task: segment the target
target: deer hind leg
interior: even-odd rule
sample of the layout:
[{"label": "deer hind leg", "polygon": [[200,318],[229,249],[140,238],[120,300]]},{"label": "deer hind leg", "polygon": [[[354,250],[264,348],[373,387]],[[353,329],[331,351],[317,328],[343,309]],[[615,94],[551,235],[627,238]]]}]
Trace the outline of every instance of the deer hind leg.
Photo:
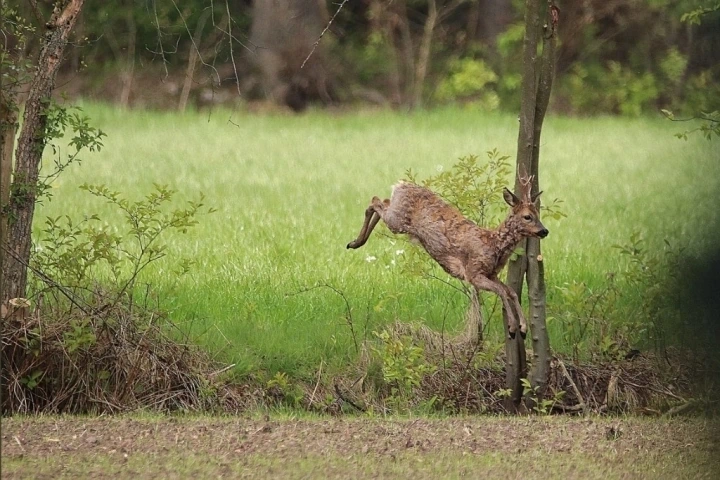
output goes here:
[{"label": "deer hind leg", "polygon": [[[511,338],[515,336],[519,325],[518,318],[519,309],[516,309],[515,303],[517,302],[517,296],[513,302],[513,298],[507,291],[508,287],[498,280],[492,280],[479,274],[470,280],[473,286],[478,290],[489,291],[498,295],[503,303],[503,308],[507,315],[508,331]],[[524,336],[521,325],[521,334]],[[524,317],[521,324],[524,325]],[[521,311],[519,314],[522,317]]]},{"label": "deer hind leg", "polygon": [[359,248],[365,244],[374,229],[381,218],[384,211],[389,205],[389,199],[382,201],[377,197],[373,197],[371,205],[366,210],[364,223],[357,238],[349,243],[348,243],[346,248],[351,249]]}]

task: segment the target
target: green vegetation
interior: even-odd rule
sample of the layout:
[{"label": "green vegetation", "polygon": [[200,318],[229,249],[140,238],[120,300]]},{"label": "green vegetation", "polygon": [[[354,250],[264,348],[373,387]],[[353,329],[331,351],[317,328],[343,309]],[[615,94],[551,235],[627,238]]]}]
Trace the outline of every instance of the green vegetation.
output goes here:
[{"label": "green vegetation", "polygon": [[[378,229],[363,250],[346,251],[345,244],[356,236],[371,196],[389,196],[390,188],[410,167],[420,180],[450,167],[460,158],[497,149],[500,154],[514,155],[518,125],[514,115],[449,109],[413,115],[369,111],[350,115],[314,111],[303,116],[255,115],[225,111],[180,114],[122,110],[91,104],[82,106],[97,128],[108,133],[103,150],[71,168],[52,184],[54,199],[41,205],[35,222],[38,235],[47,216],[69,215],[77,219],[96,213],[113,228],[125,228],[121,217],[110,205],[78,188],[85,183],[102,184],[131,200],[140,200],[159,183],[179,192],[173,201],[180,202],[205,194],[204,203],[218,211],[201,218],[198,227],[164,237],[168,255],[147,267],[138,281],[156,286],[159,301],[172,318],[222,360],[236,364],[236,375],[265,370],[271,379],[278,371],[308,380],[321,362],[334,368],[356,359],[358,342],[395,320],[422,321],[435,330],[460,331],[467,303],[466,296],[442,282],[402,273],[407,241]],[[582,292],[593,294],[607,287],[607,273],[615,273],[620,283],[633,262],[612,245],[626,245],[637,231],[647,256],[659,255],[666,241],[696,255],[716,241],[706,231],[718,218],[712,194],[718,190],[717,146],[698,135],[683,141],[674,138],[677,126],[660,118],[548,118],[543,136],[541,181],[546,204],[559,197],[566,218],[545,222],[551,233],[543,243],[548,286],[551,341],[555,348],[569,353],[572,340],[560,315],[568,311],[564,289],[582,283]],[[644,291],[617,284],[623,295],[613,301],[612,322],[634,320],[621,317],[642,301]],[[498,316],[489,321],[489,338],[501,335]],[[486,313],[499,310],[494,297],[487,296]],[[188,274],[177,276],[186,259],[194,262]]]}]

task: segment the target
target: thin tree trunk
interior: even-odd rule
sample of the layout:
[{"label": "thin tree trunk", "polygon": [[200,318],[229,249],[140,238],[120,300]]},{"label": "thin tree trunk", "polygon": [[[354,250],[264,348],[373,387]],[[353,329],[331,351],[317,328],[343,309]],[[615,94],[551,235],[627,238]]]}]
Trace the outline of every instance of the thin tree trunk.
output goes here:
[{"label": "thin tree trunk", "polygon": [[371,0],[369,8],[370,29],[372,33],[378,34],[389,44],[391,52],[389,78],[389,94],[392,106],[398,106],[402,104],[402,96],[399,48],[396,43],[391,20],[394,13],[380,0]]},{"label": "thin tree trunk", "polygon": [[414,88],[415,57],[413,44],[407,12],[407,4],[403,1],[398,8],[399,24],[401,35],[400,46],[401,44],[401,53],[395,57],[403,60],[403,64],[402,75],[404,84],[402,101],[404,105],[409,105],[412,101],[413,88]]},{"label": "thin tree trunk", "polygon": [[[536,105],[537,84],[536,79],[536,63],[538,39],[541,25],[541,17],[540,10],[541,0],[525,0],[525,30],[523,46],[523,68],[521,92],[521,105],[517,155],[517,164],[515,184],[516,195],[521,193],[520,177],[529,175],[531,171],[534,140],[534,125]],[[522,396],[521,380],[523,373],[527,370],[525,359],[524,343],[519,334],[513,339],[506,335],[506,374],[507,388],[512,390],[511,398],[517,410]],[[514,288],[520,299],[522,282],[527,268],[527,258],[520,258],[508,265],[508,285]],[[507,320],[504,311],[505,325]]]},{"label": "thin tree trunk", "polygon": [[544,264],[541,253],[540,242],[536,237],[528,240],[528,269],[527,274],[529,305],[529,322],[532,341],[533,359],[530,380],[531,385],[535,391],[534,396],[539,401],[545,395],[550,367],[550,350],[549,337],[546,325],[546,290],[544,276]]},{"label": "thin tree trunk", "polygon": [[414,75],[413,88],[410,99],[410,107],[415,108],[421,106],[422,101],[422,97],[431,51],[433,35],[438,18],[438,12],[435,0],[428,0],[428,15],[426,20],[424,26],[418,53],[418,59]]},{"label": "thin tree trunk", "polygon": [[478,25],[480,17],[481,11],[480,4],[480,0],[474,0],[471,4],[466,23],[466,32],[468,37],[471,41],[475,40],[478,34]]},{"label": "thin tree trunk", "polygon": [[30,256],[31,230],[36,200],[40,164],[46,141],[44,134],[48,123],[47,110],[68,38],[83,6],[85,0],[65,0],[56,2],[54,10],[46,28],[37,64],[37,69],[31,82],[24,113],[22,127],[17,144],[15,167],[9,203],[9,221],[7,248],[10,253],[6,257],[7,264],[2,272],[2,281],[3,289],[0,304],[5,304],[10,298],[25,297],[27,278],[27,265]]},{"label": "thin tree trunk", "polygon": [[506,362],[506,386],[510,391],[510,395],[506,398],[504,406],[508,412],[516,413],[520,412],[523,406],[522,397],[523,390],[521,380],[527,376],[527,370],[526,355],[524,341],[518,332],[514,338],[510,338],[509,334],[507,318],[507,312],[503,306],[503,313],[505,336],[506,340],[505,344]]},{"label": "thin tree trunk", "polygon": [[[531,385],[535,392],[534,396],[538,401],[543,398],[546,392],[551,360],[550,345],[546,322],[546,292],[544,274],[544,263],[542,257],[540,240],[536,238],[528,239],[527,259],[528,268],[527,275],[531,329],[533,350],[533,363],[530,379]],[[555,59],[556,30],[559,12],[551,0],[548,3],[543,40],[543,50],[540,67],[534,123],[534,135],[531,174],[534,178],[532,188],[533,193],[539,192],[539,156],[542,127],[549,102],[554,77]]]},{"label": "thin tree trunk", "polygon": [[194,74],[196,66],[200,56],[199,50],[202,32],[205,24],[210,15],[211,10],[207,8],[200,17],[193,37],[189,55],[185,78],[178,106],[178,110],[182,112],[186,110],[189,95],[194,79]]},{"label": "thin tree trunk", "polygon": [[4,76],[0,74],[0,292],[3,292],[3,274],[6,264],[6,254],[2,246],[6,245],[8,220],[7,211],[10,193],[10,179],[12,171],[12,163],[17,127],[17,92],[14,85],[2,84]]},{"label": "thin tree trunk", "polygon": [[126,66],[123,75],[123,87],[120,99],[120,104],[123,108],[127,108],[130,102],[130,98],[134,77],[135,55],[136,43],[136,23],[134,17],[134,13],[132,9],[132,5],[126,7],[126,21],[128,32]]},{"label": "thin tree trunk", "polygon": [[[7,237],[7,206],[9,202],[10,190],[10,180],[12,169],[13,152],[15,143],[15,138],[17,130],[17,95],[12,85],[0,86],[0,204],[0,245],[4,245]],[[5,258],[1,248],[0,248],[0,257]],[[2,271],[2,263],[0,263],[0,271]]]}]

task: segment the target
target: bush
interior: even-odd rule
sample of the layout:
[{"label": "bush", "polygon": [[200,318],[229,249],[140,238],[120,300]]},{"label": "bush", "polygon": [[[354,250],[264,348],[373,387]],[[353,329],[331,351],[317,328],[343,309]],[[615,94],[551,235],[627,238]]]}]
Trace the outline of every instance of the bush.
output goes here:
[{"label": "bush", "polygon": [[651,72],[637,73],[618,62],[612,61],[605,65],[594,64],[586,66],[580,65],[575,65],[570,73],[564,80],[564,86],[574,111],[586,114],[615,113],[630,116],[637,116],[652,109],[659,97],[660,91],[655,77]]},{"label": "bush", "polygon": [[483,60],[477,60],[470,58],[452,59],[449,68],[448,76],[440,82],[435,95],[440,102],[458,102],[465,105],[475,106],[487,111],[498,110],[500,99],[492,86],[499,80],[497,76]]},{"label": "bush", "polygon": [[[197,224],[197,215],[207,211],[200,200],[189,202],[187,207],[165,211],[175,192],[159,185],[141,201],[131,202],[103,186],[84,185],[83,189],[115,206],[124,214],[128,229],[124,235],[107,227],[96,214],[76,223],[69,217],[48,219],[32,259],[31,300],[11,299],[9,316],[2,332],[2,414],[114,412],[143,407],[160,410],[193,409],[208,408],[215,400],[212,370],[216,367],[206,354],[193,347],[176,340],[182,336],[171,321],[152,303],[149,287],[140,295],[136,287],[142,271],[165,254],[165,247],[159,240],[169,230],[185,230]],[[186,271],[189,265],[181,263],[181,271]]]}]

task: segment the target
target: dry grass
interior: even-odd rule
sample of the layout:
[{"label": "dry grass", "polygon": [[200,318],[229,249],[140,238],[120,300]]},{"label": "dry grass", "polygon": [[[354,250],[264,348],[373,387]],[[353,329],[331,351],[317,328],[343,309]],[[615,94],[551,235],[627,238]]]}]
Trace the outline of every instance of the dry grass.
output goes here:
[{"label": "dry grass", "polygon": [[25,307],[13,312],[2,328],[2,414],[35,413],[114,413],[144,408],[160,411],[201,410],[209,408],[215,400],[213,373],[220,367],[210,360],[206,353],[171,336],[178,333],[163,315],[130,302],[109,304],[104,303],[105,295],[97,291],[87,304],[96,306],[91,310],[87,307],[45,308],[27,312]]},{"label": "dry grass", "polygon": [[[712,367],[693,355],[671,350],[661,356],[650,353],[631,355],[626,358],[599,358],[591,363],[574,364],[556,355],[551,362],[546,399],[552,401],[542,408],[545,413],[639,414],[657,416],[716,409],[718,405],[709,387],[699,385],[698,379],[705,378]],[[411,410],[419,406],[425,410],[431,402],[431,408],[448,414],[505,413],[505,365],[502,345],[480,344],[468,341],[468,335],[463,333],[455,337],[446,337],[421,324],[397,322],[388,328],[393,338],[400,339],[410,345],[423,346],[426,364],[434,366],[432,373],[425,375],[420,385],[407,400],[405,407]],[[383,360],[376,350],[366,345],[356,370],[353,374],[335,380],[337,396],[355,409],[392,412],[387,400],[392,396],[392,385],[377,374]],[[536,405],[530,393],[525,401],[530,408]],[[527,351],[527,359],[531,362],[533,352]]]},{"label": "dry grass", "polygon": [[231,417],[117,417],[102,418],[66,417],[13,418],[3,420],[3,478],[322,478],[337,479],[360,478],[532,478],[635,479],[718,478],[717,420],[695,419],[651,420],[642,418],[500,417],[487,416],[434,419],[332,418],[316,419],[278,418],[254,419]]}]

